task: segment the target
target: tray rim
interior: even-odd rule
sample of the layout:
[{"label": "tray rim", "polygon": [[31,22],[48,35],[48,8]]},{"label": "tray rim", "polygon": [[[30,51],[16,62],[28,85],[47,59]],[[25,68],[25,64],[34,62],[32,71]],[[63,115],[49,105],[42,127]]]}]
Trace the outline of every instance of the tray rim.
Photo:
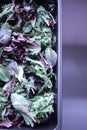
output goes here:
[{"label": "tray rim", "polygon": [[55,129],[53,130],[61,130],[62,128],[62,1],[61,0],[57,0],[57,5],[58,3],[57,7],[58,6],[57,10],[58,12],[58,19],[57,17],[58,21],[58,27],[57,28],[58,32],[57,37],[58,35],[58,65],[57,66],[58,74],[57,83],[58,81],[57,88],[57,125]]}]

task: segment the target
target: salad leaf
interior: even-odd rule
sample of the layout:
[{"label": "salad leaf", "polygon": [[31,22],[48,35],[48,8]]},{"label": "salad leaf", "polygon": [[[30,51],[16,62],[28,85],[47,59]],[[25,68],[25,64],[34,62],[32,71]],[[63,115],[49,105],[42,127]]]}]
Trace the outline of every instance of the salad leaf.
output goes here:
[{"label": "salad leaf", "polygon": [[8,128],[12,127],[12,122],[10,121],[0,121],[0,127],[7,127]]},{"label": "salad leaf", "polygon": [[12,76],[13,75],[14,76],[21,82],[23,78],[23,72],[24,74],[23,70],[23,67],[22,66],[18,66],[17,62],[15,61],[11,61],[8,66],[8,69]]},{"label": "salad leaf", "polygon": [[[16,110],[18,110],[20,113],[22,113],[23,118],[24,117],[24,119],[27,117],[27,118],[30,118],[30,119],[28,119],[28,120],[26,119],[25,121],[27,122],[27,121],[30,121],[30,119],[35,123],[36,123],[36,121],[35,119],[30,112],[29,113],[28,106],[29,106],[29,104],[28,101],[24,97],[16,93],[13,93],[11,94],[11,101],[13,106]],[[29,122],[29,125],[31,122]],[[25,117],[25,115],[27,116]],[[27,120],[27,121],[26,120]],[[32,125],[32,124],[31,125]]]},{"label": "salad leaf", "polygon": [[11,77],[11,76],[7,68],[0,64],[0,80],[5,81],[3,82],[7,82],[10,81]]},{"label": "salad leaf", "polygon": [[42,95],[36,96],[32,99],[31,98],[31,102],[30,106],[34,113],[36,118],[37,118],[38,122],[39,123],[44,121],[42,120],[47,120],[45,119],[49,118],[49,114],[53,113],[54,112],[53,105],[52,105],[54,102],[54,93],[46,93],[48,94],[43,94],[45,95],[41,96]]},{"label": "salad leaf", "polygon": [[4,127],[9,128],[13,126],[18,126],[27,125],[32,127],[36,124],[38,124],[47,120],[55,110],[54,109],[54,96],[55,98],[54,89],[51,88],[55,85],[54,71],[57,60],[57,55],[54,49],[56,41],[55,40],[56,38],[54,37],[55,27],[56,21],[55,23],[55,18],[53,17],[56,13],[55,6],[56,8],[56,2],[53,0],[51,1],[47,0],[46,3],[42,2],[38,0],[35,1],[31,0],[28,1],[24,0],[23,2],[19,1],[12,0],[10,4],[4,4],[4,2],[1,3],[0,14],[0,128]]},{"label": "salad leaf", "polygon": [[[31,72],[35,73],[35,75],[39,76],[44,82],[44,84],[41,88],[39,92],[40,94],[44,89],[45,88],[52,88],[52,83],[49,76],[48,77],[49,73],[48,75],[47,70],[45,67],[40,61],[36,61],[31,59],[28,57],[26,57],[27,60],[31,62],[31,66],[29,68],[29,72]],[[51,74],[50,77],[52,74],[51,72]]]},{"label": "salad leaf", "polygon": [[5,28],[6,29],[1,29],[0,32],[0,45],[3,45],[9,42],[11,38],[11,32],[13,32],[9,29]]},{"label": "salad leaf", "polygon": [[35,94],[34,90],[36,90],[35,83],[34,85],[35,81],[33,77],[31,77],[30,76],[29,81],[25,79],[23,79],[21,86],[21,87],[24,86],[29,94],[30,93],[30,89],[33,93],[34,94]]},{"label": "salad leaf", "polygon": [[28,22],[24,24],[23,28],[23,32],[26,33],[30,33],[30,32],[32,29],[31,23],[29,22]]},{"label": "salad leaf", "polygon": [[50,48],[46,48],[45,53],[45,57],[47,61],[50,65],[52,67],[54,67],[56,65],[57,61],[57,56],[56,52],[52,49]]},{"label": "salad leaf", "polygon": [[6,15],[7,16],[13,14],[14,10],[13,11],[14,5],[15,4],[7,4],[9,5],[4,5],[3,8],[3,10],[0,14],[0,18],[1,18]]}]

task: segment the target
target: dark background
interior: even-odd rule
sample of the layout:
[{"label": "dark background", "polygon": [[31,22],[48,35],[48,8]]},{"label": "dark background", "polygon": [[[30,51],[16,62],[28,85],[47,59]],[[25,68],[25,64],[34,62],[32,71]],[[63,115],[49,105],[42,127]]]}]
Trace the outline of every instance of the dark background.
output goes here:
[{"label": "dark background", "polygon": [[63,17],[62,21],[63,25],[63,119],[62,130],[87,130],[87,0],[62,0],[62,13]]}]

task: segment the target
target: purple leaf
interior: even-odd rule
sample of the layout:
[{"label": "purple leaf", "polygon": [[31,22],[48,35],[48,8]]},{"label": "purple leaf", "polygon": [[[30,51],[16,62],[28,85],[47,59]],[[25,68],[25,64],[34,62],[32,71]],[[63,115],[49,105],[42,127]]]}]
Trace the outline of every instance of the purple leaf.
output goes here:
[{"label": "purple leaf", "polygon": [[9,128],[12,127],[12,122],[10,121],[3,121],[1,122],[0,120],[0,127],[5,127]]},{"label": "purple leaf", "polygon": [[2,45],[6,44],[10,41],[11,37],[11,32],[13,32],[9,29],[1,29],[0,32],[0,45]]}]

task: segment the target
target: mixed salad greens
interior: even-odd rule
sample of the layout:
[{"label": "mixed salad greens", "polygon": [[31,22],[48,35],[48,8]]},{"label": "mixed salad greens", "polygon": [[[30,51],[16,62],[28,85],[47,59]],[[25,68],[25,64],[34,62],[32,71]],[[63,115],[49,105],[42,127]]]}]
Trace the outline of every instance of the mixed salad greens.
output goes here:
[{"label": "mixed salad greens", "polygon": [[49,2],[44,6],[41,5],[36,3],[36,0],[24,1],[17,3],[13,0],[12,1],[12,2],[8,4],[1,4],[0,7],[0,128],[5,127],[9,128],[13,126],[21,126],[24,124],[34,127],[34,124],[38,124],[47,120],[54,111],[54,102],[55,94],[53,90],[55,86],[56,74],[55,76],[54,68],[56,65],[57,59],[57,55],[54,48],[55,38],[54,32],[56,23],[54,18],[53,16],[55,12],[55,7],[54,0],[53,0]]}]

